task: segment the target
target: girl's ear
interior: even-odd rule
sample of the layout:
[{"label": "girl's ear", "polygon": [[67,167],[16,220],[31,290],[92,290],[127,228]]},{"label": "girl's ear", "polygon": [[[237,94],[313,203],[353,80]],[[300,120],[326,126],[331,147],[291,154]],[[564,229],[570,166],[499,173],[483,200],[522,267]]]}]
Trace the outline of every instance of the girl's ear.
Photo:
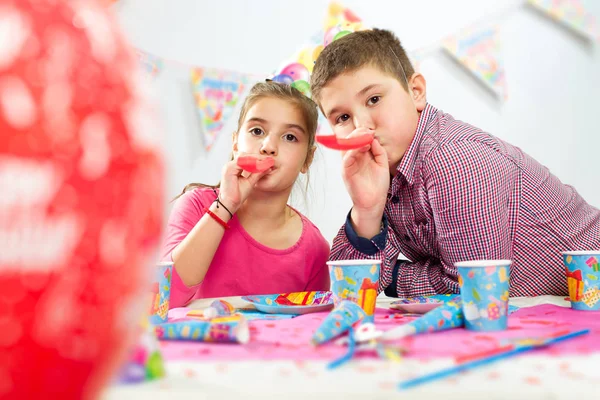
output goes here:
[{"label": "girl's ear", "polygon": [[238,152],[238,134],[237,132],[233,132],[232,137],[232,151],[234,154]]},{"label": "girl's ear", "polygon": [[301,173],[305,174],[308,170],[312,163],[314,159],[315,152],[317,147],[315,146],[314,146],[308,151],[305,162],[301,170]]}]

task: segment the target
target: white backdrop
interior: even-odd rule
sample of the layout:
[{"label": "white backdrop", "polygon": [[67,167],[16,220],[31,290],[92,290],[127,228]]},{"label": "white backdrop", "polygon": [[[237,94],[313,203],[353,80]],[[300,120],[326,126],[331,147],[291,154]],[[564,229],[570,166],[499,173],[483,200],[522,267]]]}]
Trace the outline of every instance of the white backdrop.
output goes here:
[{"label": "white backdrop", "polygon": [[[342,4],[352,9],[367,25],[394,30],[408,51],[430,45],[475,22],[497,22],[502,29],[509,100],[501,102],[441,50],[430,55],[422,62],[421,70],[427,80],[429,103],[520,147],[544,164],[564,182],[575,186],[588,202],[600,207],[600,130],[598,126],[600,95],[600,44],[593,45],[518,1],[470,0],[422,0],[418,1],[372,0],[347,0]],[[125,32],[134,47],[164,58],[192,66],[215,67],[266,75],[272,72],[320,28],[328,4],[327,0],[282,1],[278,0],[120,0],[114,7]],[[231,134],[236,127],[237,113],[226,126],[213,149],[207,153],[202,146],[199,120],[195,112],[188,70],[168,64],[155,80],[166,136],[165,146],[168,163],[168,197],[174,196],[189,182],[216,183],[230,152]],[[351,205],[340,176],[340,154],[326,149],[318,150],[311,172],[310,187],[305,204],[301,191],[297,191],[292,203],[306,213],[321,230],[328,241],[333,239]],[[600,1],[588,0],[583,4],[600,20]]]}]

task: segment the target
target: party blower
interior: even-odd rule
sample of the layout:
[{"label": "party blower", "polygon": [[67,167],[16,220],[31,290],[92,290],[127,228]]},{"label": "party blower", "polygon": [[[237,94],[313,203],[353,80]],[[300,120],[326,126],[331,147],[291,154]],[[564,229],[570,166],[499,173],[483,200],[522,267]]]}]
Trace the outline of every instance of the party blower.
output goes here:
[{"label": "party blower", "polygon": [[460,327],[464,325],[464,315],[462,309],[462,302],[460,296],[456,296],[442,305],[428,312],[421,317],[411,322],[388,331],[381,336],[380,340],[386,341],[393,340],[421,333],[440,331]]},{"label": "party blower", "polygon": [[259,158],[255,156],[241,156],[237,158],[237,165],[244,170],[251,173],[258,173],[263,172],[274,166],[275,161],[272,157],[263,158]]},{"label": "party blower", "polygon": [[355,149],[359,149],[365,146],[370,144],[374,138],[374,134],[369,133],[349,138],[339,138],[335,135],[316,135],[316,141],[326,147],[331,149],[345,151]]}]

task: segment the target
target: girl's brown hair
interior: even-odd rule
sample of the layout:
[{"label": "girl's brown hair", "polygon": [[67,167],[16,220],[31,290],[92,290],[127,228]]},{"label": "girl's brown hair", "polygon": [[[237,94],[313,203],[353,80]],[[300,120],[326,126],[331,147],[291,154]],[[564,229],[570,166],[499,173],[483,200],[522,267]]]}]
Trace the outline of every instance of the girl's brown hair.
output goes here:
[{"label": "girl's brown hair", "polygon": [[[318,112],[316,103],[296,89],[290,85],[268,80],[265,82],[259,82],[252,87],[242,106],[238,120],[238,126],[236,132],[239,132],[249,110],[257,101],[263,98],[275,98],[287,101],[295,106],[301,111],[307,129],[308,139],[308,149],[307,158],[315,143],[315,138],[318,122]],[[216,189],[220,186],[220,182],[215,185],[208,185],[200,183],[190,183],[184,187],[181,193],[172,200],[175,200],[188,191],[199,187]]]}]

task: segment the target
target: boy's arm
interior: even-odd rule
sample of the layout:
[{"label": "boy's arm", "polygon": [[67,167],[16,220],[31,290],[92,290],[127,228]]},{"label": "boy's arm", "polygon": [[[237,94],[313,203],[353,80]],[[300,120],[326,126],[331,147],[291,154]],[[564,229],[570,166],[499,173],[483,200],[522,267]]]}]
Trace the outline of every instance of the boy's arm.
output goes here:
[{"label": "boy's arm", "polygon": [[457,271],[453,264],[460,261],[479,260],[513,259],[512,240],[514,235],[510,226],[510,215],[518,213],[518,193],[514,195],[518,179],[518,167],[495,149],[485,144],[473,142],[458,142],[442,147],[430,156],[424,169],[426,188],[432,209],[440,255],[440,259],[433,259],[421,262],[399,264],[397,275],[396,289],[399,296],[408,296],[458,292]]},{"label": "boy's arm", "polygon": [[382,261],[381,268],[381,274],[378,292],[385,290],[392,281],[393,270],[398,256],[400,252],[398,242],[392,230],[388,228],[388,224],[386,216],[384,215],[381,222],[381,228],[379,233],[370,239],[360,237],[354,229],[351,220],[351,211],[347,217],[346,223],[342,226],[334,240],[329,258],[331,260],[372,259],[378,259]]}]

